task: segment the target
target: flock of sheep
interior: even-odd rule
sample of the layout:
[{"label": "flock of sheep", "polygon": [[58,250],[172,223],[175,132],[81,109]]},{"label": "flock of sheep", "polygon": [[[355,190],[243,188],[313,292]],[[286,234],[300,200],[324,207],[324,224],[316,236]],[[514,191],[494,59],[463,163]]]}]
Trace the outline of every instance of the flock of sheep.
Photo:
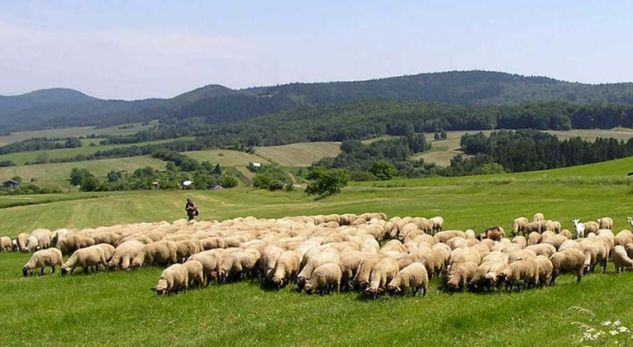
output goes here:
[{"label": "flock of sheep", "polygon": [[[168,294],[208,285],[212,282],[223,283],[249,278],[277,290],[293,282],[299,290],[307,293],[356,290],[373,299],[384,294],[420,293],[426,295],[430,277],[441,277],[446,291],[466,290],[483,291],[499,290],[504,284],[507,290],[553,285],[560,273],[574,273],[579,280],[600,265],[606,271],[607,262],[612,259],[618,272],[624,269],[633,269],[633,233],[625,229],[615,235],[612,231],[613,221],[608,217],[585,223],[575,220],[575,233],[562,229],[559,222],[545,219],[539,212],[530,220],[522,216],[513,221],[511,239],[507,238],[502,227],[491,227],[478,235],[472,230],[443,230],[443,217],[396,217],[389,219],[382,213],[367,213],[359,215],[349,214],[288,217],[279,219],[238,218],[222,221],[140,223],[71,231],[39,229],[20,234],[13,240],[8,237],[0,237],[0,251],[35,252],[22,269],[24,277],[38,270],[43,275],[46,267],[61,267],[62,276],[80,267],[85,272],[97,271],[101,268],[129,270],[148,265],[167,266],[152,289],[158,294]],[[69,255],[65,263],[62,254]]]}]

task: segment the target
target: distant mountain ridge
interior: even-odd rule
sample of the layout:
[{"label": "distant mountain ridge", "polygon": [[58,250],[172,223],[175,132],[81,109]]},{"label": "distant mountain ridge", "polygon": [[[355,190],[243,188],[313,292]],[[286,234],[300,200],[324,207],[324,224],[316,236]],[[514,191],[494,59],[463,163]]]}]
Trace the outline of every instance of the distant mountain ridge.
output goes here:
[{"label": "distant mountain ridge", "polygon": [[175,119],[200,118],[210,123],[231,123],[306,106],[332,105],[380,100],[415,101],[470,105],[511,105],[529,103],[558,101],[583,104],[606,103],[633,104],[633,83],[622,83],[594,85],[561,81],[547,77],[527,76],[506,73],[474,70],[431,73],[358,81],[340,82],[294,83],[283,85],[247,88],[238,90],[212,84],[179,95],[169,99],[150,99],[131,101],[98,99],[74,90],[60,88],[41,90],[15,96],[0,96],[0,130],[16,130],[83,125],[105,126],[155,119]]}]

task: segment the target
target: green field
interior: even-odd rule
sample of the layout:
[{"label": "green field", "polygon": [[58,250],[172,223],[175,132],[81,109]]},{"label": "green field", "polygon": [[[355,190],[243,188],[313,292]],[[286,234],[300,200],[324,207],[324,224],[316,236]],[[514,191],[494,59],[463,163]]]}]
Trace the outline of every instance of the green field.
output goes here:
[{"label": "green field", "polygon": [[[18,165],[23,165],[27,162],[35,162],[37,158],[43,154],[45,154],[48,159],[73,158],[77,155],[88,155],[93,154],[98,151],[103,151],[120,148],[135,146],[141,146],[172,142],[174,139],[151,141],[141,143],[101,145],[99,144],[100,138],[96,138],[94,139],[83,139],[82,142],[83,143],[82,147],[72,148],[51,149],[42,151],[20,152],[0,155],[0,161],[9,160]],[[95,146],[90,146],[90,143],[95,143]]]},{"label": "green field", "polygon": [[336,142],[312,142],[310,143],[299,143],[287,145],[277,146],[257,147],[255,154],[271,162],[277,163],[282,166],[293,167],[306,167],[319,160],[325,157],[334,157],[340,153],[340,143]]},{"label": "green field", "polygon": [[92,134],[99,136],[100,135],[127,135],[135,133],[139,131],[148,129],[152,126],[157,124],[154,120],[146,125],[139,123],[135,123],[124,125],[104,128],[84,127],[61,128],[53,129],[17,132],[4,136],[0,136],[0,146],[33,138],[40,138],[44,137],[53,138],[78,137],[88,136]]},{"label": "green field", "polygon": [[110,170],[124,170],[130,173],[136,169],[148,166],[163,170],[165,165],[163,161],[146,156],[140,156],[138,157],[133,157],[85,161],[62,163],[54,163],[22,166],[6,167],[0,168],[0,180],[5,180],[15,176],[20,176],[24,182],[30,182],[32,179],[34,184],[44,187],[51,187],[61,189],[67,189],[69,176],[72,168],[85,168],[94,174],[99,177],[104,177]]},{"label": "green field", "polygon": [[[374,301],[360,300],[356,292],[321,297],[295,293],[291,287],[278,292],[261,290],[256,283],[243,282],[206,288],[171,297],[156,297],[150,290],[161,272],[160,268],[147,268],[131,273],[116,272],[62,277],[58,275],[22,278],[19,270],[29,255],[0,253],[0,309],[4,312],[2,345],[263,345],[303,345],[528,346],[555,346],[580,345],[581,332],[572,322],[594,319],[594,326],[605,320],[619,320],[626,326],[633,326],[633,313],[630,309],[630,288],[633,281],[633,272],[615,275],[611,264],[607,274],[590,274],[577,285],[572,275],[563,275],[555,286],[509,294],[446,293],[438,289],[440,283],[435,279],[426,297],[384,298]],[[615,219],[615,230],[627,227],[626,216],[631,214],[632,184],[622,175],[633,167],[633,157],[610,162],[539,172],[470,177],[421,179],[359,184],[344,189],[340,195],[316,201],[298,192],[271,192],[244,187],[221,191],[166,191],[7,197],[0,199],[1,234],[12,235],[38,227],[84,227],[143,221],[172,220],[183,217],[184,198],[191,197],[199,204],[202,219],[222,219],[240,216],[277,217],[288,215],[380,211],[391,215],[443,215],[448,228],[472,228],[478,231],[492,225],[509,226],[514,217],[541,211],[549,218],[560,220],[565,228],[571,228],[570,218],[578,217],[587,220],[607,215]],[[590,309],[596,316],[590,317],[569,309],[575,305]],[[13,203],[30,205],[9,207]]]}]

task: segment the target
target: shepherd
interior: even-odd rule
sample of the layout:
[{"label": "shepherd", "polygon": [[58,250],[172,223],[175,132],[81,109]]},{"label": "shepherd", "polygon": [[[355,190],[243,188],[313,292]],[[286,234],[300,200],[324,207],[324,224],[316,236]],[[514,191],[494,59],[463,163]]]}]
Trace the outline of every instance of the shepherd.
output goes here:
[{"label": "shepherd", "polygon": [[188,218],[189,221],[193,220],[195,217],[199,215],[199,212],[197,207],[193,202],[191,199],[186,199],[185,211],[186,211]]}]

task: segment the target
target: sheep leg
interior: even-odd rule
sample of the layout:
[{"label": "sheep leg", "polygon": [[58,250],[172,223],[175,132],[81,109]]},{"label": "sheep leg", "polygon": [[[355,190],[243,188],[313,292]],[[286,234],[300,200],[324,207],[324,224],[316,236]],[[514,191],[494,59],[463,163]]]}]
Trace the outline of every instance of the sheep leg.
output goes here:
[{"label": "sheep leg", "polygon": [[582,276],[582,274],[580,273],[578,274],[577,275],[577,283],[580,283]]},{"label": "sheep leg", "polygon": [[52,272],[53,273],[55,273],[55,266],[51,266]]}]

